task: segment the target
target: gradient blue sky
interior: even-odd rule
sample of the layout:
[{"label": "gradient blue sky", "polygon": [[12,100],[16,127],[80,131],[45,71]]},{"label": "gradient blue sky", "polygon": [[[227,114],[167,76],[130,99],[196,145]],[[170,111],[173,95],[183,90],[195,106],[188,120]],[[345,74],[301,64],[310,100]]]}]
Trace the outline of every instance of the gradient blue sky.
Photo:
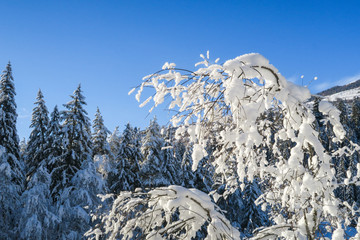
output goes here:
[{"label": "gradient blue sky", "polygon": [[[175,62],[180,67],[193,69],[194,63],[200,60],[199,55],[209,50],[213,60],[220,56],[221,62],[245,53],[256,52],[263,54],[289,79],[301,84],[300,76],[304,75],[304,85],[317,76],[318,80],[310,84],[310,89],[314,93],[331,86],[341,84],[360,77],[360,1],[181,1],[136,1],[87,0],[31,1],[1,1],[0,30],[0,67],[4,69],[8,61],[12,62],[17,94],[16,100],[18,107],[18,130],[20,137],[28,137],[31,130],[28,128],[37,91],[41,87],[50,112],[56,104],[63,110],[62,104],[70,100],[69,96],[81,82],[88,106],[87,110],[92,120],[98,105],[107,126],[111,131],[119,124],[121,131],[127,122],[142,128],[146,127],[151,117],[147,117],[147,108],[141,109],[133,96],[127,96],[128,91],[141,82],[142,77],[159,69],[165,61]],[[161,125],[167,122],[168,114],[162,110],[156,111]]]}]

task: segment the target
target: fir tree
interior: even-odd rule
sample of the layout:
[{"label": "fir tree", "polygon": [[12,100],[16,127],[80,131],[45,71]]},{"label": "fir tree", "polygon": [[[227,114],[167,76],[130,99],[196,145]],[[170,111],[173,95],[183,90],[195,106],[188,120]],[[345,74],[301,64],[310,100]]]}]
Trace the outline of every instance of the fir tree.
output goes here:
[{"label": "fir tree", "polygon": [[47,139],[46,133],[49,122],[48,111],[44,99],[42,92],[39,89],[37,96],[35,104],[36,105],[33,111],[32,116],[31,123],[30,127],[34,129],[31,132],[29,140],[26,151],[27,177],[29,182],[31,177],[39,166],[40,165],[46,165],[45,158],[45,146],[48,140]]}]

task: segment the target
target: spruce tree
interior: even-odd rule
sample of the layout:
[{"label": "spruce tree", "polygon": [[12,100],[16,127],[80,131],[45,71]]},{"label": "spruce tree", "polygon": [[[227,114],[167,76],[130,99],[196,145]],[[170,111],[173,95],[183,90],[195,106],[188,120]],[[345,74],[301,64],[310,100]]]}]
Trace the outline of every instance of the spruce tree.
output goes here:
[{"label": "spruce tree", "polygon": [[64,188],[58,198],[56,205],[60,220],[58,227],[57,237],[53,239],[82,239],[84,234],[89,228],[94,227],[94,223],[91,217],[93,215],[97,216],[96,211],[101,202],[97,194],[105,194],[105,183],[99,173],[97,173],[94,162],[90,159],[89,159],[82,162],[81,168],[77,171],[68,184],[68,187]]},{"label": "spruce tree", "polygon": [[116,157],[119,152],[120,144],[120,139],[119,126],[116,126],[116,127],[112,133],[110,135],[107,140],[110,146],[110,148],[112,155],[112,156]]},{"label": "spruce tree", "polygon": [[27,190],[22,194],[21,199],[22,209],[19,224],[18,233],[20,239],[43,239],[47,240],[54,239],[54,234],[56,233],[56,229],[60,221],[58,216],[55,211],[50,193],[50,187],[51,179],[47,169],[44,165],[40,165],[33,174],[28,183]]},{"label": "spruce tree", "polygon": [[64,162],[62,157],[63,149],[63,144],[62,140],[63,136],[60,123],[60,114],[56,105],[53,111],[51,114],[49,124],[47,128],[46,135],[47,140],[44,148],[44,152],[46,161],[46,166],[48,170],[51,175],[51,182],[50,186],[51,194],[55,197],[59,189],[62,185],[62,171],[64,166]]},{"label": "spruce tree", "polygon": [[360,140],[360,98],[355,98],[352,103],[352,107],[351,118],[352,125],[357,139],[358,144]]},{"label": "spruce tree", "polygon": [[164,168],[165,164],[162,148],[164,145],[164,140],[161,135],[160,131],[160,127],[157,122],[155,117],[150,123],[149,127],[146,129],[144,139],[143,137],[141,151],[144,157],[144,161],[141,167],[141,180],[144,186],[150,188],[154,187],[167,186],[171,184],[171,179],[168,179],[164,172],[166,169]]},{"label": "spruce tree", "polygon": [[63,112],[62,117],[64,122],[62,127],[64,148],[57,168],[53,172],[57,172],[56,176],[59,177],[59,185],[57,188],[58,195],[56,204],[61,222],[59,225],[58,239],[80,239],[88,228],[92,224],[90,214],[95,211],[100,201],[97,195],[105,193],[104,189],[105,185],[103,179],[97,171],[92,158],[92,148],[90,128],[90,121],[84,108],[86,102],[79,85],[71,97],[71,101],[64,105],[67,110]]},{"label": "spruce tree", "polygon": [[93,158],[95,162],[97,170],[103,177],[106,181],[107,180],[109,173],[113,168],[112,163],[114,158],[111,151],[110,146],[107,140],[107,136],[109,132],[107,128],[105,127],[103,119],[100,112],[98,107],[95,115],[95,119],[93,121],[93,132],[92,136],[93,150]]},{"label": "spruce tree", "polygon": [[40,165],[46,165],[45,157],[45,146],[48,140],[46,135],[47,129],[49,122],[48,111],[44,99],[42,92],[39,89],[37,96],[35,104],[36,105],[33,111],[32,116],[31,123],[30,127],[34,129],[31,132],[29,140],[26,151],[26,157],[27,173],[26,173],[28,181],[29,181],[31,177],[39,166]]},{"label": "spruce tree", "polygon": [[261,209],[262,208],[254,203],[262,193],[258,184],[257,180],[250,182],[246,180],[244,184],[245,184],[244,192],[243,193],[244,211],[242,215],[243,220],[241,223],[241,229],[246,235],[251,236],[254,230],[259,227],[269,226],[269,222],[268,217],[265,212]]},{"label": "spruce tree", "polygon": [[165,173],[171,184],[180,185],[181,181],[180,176],[182,175],[179,169],[181,169],[181,163],[182,159],[178,159],[177,157],[176,150],[176,146],[177,144],[174,138],[175,130],[174,128],[169,125],[168,127],[162,129],[163,133],[164,132],[163,136],[164,140],[164,147],[162,148],[164,157],[164,169],[166,169]]},{"label": "spruce tree", "polygon": [[16,127],[17,118],[15,98],[16,93],[15,91],[14,80],[12,74],[11,64],[9,62],[1,76],[0,89],[0,108],[3,113],[0,123],[0,145],[4,146],[9,154],[13,154],[15,158],[19,158],[19,140]]},{"label": "spruce tree", "polygon": [[0,216],[0,239],[16,239],[16,234],[17,226],[19,218],[20,200],[21,186],[12,180],[18,177],[17,173],[13,169],[13,167],[9,164],[11,159],[8,154],[6,149],[2,146],[0,146]]},{"label": "spruce tree", "polygon": [[192,153],[191,148],[190,146],[189,146],[185,148],[185,152],[183,153],[181,165],[181,181],[182,181],[181,185],[187,188],[194,188],[195,186],[195,182],[196,176],[192,169],[193,162],[191,156]]},{"label": "spruce tree", "polygon": [[62,119],[64,120],[62,128],[63,134],[63,153],[61,157],[62,164],[58,167],[61,173],[60,189],[68,185],[72,178],[81,167],[83,162],[92,159],[92,148],[90,126],[90,121],[84,108],[86,104],[84,96],[82,94],[81,88],[80,84],[71,96],[72,100],[63,106],[68,110],[62,111]]},{"label": "spruce tree", "polygon": [[110,172],[108,182],[110,190],[114,193],[118,193],[121,191],[131,191],[138,187],[141,187],[139,176],[140,167],[139,163],[142,159],[142,156],[140,150],[136,145],[136,135],[134,130],[128,122],[125,128],[122,135],[121,140],[119,147],[119,151],[116,157],[114,164],[114,170]]},{"label": "spruce tree", "polygon": [[22,171],[23,165],[19,160],[20,155],[19,144],[19,140],[16,127],[17,118],[15,98],[16,93],[15,91],[14,80],[12,74],[12,70],[10,61],[1,75],[0,88],[0,146],[3,146],[6,150],[8,157],[9,164],[12,166],[12,170],[15,172],[14,179],[18,184],[22,185],[23,181],[23,175]]},{"label": "spruce tree", "polygon": [[107,141],[107,136],[109,132],[109,130],[105,127],[103,118],[100,112],[99,108],[98,107],[95,115],[95,119],[93,121],[93,132],[92,136],[93,148],[93,155],[109,155],[110,153],[110,147]]}]

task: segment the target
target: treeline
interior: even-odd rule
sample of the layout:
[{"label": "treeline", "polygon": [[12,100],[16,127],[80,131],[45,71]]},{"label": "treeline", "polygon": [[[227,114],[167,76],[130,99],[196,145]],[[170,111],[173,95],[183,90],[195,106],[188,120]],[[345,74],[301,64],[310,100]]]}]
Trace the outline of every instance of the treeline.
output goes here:
[{"label": "treeline", "polygon": [[[155,117],[144,131],[127,123],[122,133],[117,128],[111,133],[105,126],[99,109],[97,109],[94,120],[91,122],[85,109],[86,103],[80,85],[71,96],[70,100],[61,111],[56,107],[49,114],[43,94],[39,89],[35,103],[30,126],[32,130],[27,142],[23,141],[19,143],[16,127],[17,114],[16,110],[14,82],[10,62],[1,76],[0,89],[0,197],[0,239],[81,239],[88,230],[101,227],[101,216],[106,215],[111,207],[113,199],[109,194],[115,197],[125,191],[132,192],[147,191],[160,186],[178,185],[188,188],[195,188],[209,194],[233,225],[242,232],[243,236],[250,236],[257,227],[272,225],[272,221],[268,215],[268,209],[262,209],[254,202],[267,187],[265,182],[259,182],[257,178],[240,182],[236,176],[237,172],[236,163],[229,160],[227,174],[220,174],[212,160],[216,144],[208,143],[207,154],[200,163],[196,171],[192,171],[192,148],[186,136],[180,139],[175,137],[176,129],[168,126],[160,127]],[[338,179],[345,179],[348,174],[356,175],[356,166],[359,162],[359,151],[353,151],[351,157],[336,152],[346,145],[351,152],[353,143],[360,143],[360,100],[356,99],[351,106],[341,101],[337,103],[341,115],[341,120],[347,132],[347,139],[337,146],[330,139],[335,136],[329,122],[326,122],[318,108],[319,99],[315,99],[313,110],[315,114],[314,127],[320,130],[319,137],[328,151],[334,153],[333,161]],[[360,202],[360,191],[355,184],[349,184],[337,189],[335,194],[344,201],[357,206]],[[270,112],[265,116],[273,126],[273,133],[281,127],[281,112]],[[291,142],[277,142],[272,143],[278,145],[282,155],[286,156]],[[268,147],[262,150],[271,162],[279,156]],[[306,160],[312,157],[311,149],[304,152],[304,165]],[[196,238],[204,238],[207,232],[199,232]]]},{"label": "treeline", "polygon": [[0,103],[1,110],[0,155],[0,208],[2,217],[0,219],[0,239],[81,239],[83,235],[96,221],[91,220],[97,214],[101,215],[97,208],[102,204],[99,194],[118,194],[123,191],[133,191],[140,188],[144,190],[160,186],[179,185],[191,188],[196,188],[209,193],[213,184],[213,168],[205,161],[194,173],[192,170],[191,149],[185,142],[175,141],[173,136],[175,129],[170,127],[160,127],[155,118],[150,121],[150,125],[142,131],[138,128],[134,128],[128,123],[121,134],[117,128],[111,133],[105,126],[99,109],[98,108],[92,124],[85,109],[86,103],[80,84],[71,96],[71,100],[63,105],[65,109],[60,111],[56,105],[50,115],[43,95],[39,89],[34,106],[30,127],[32,130],[27,142],[19,140],[16,128],[17,115],[16,110],[14,81],[10,62],[1,76]]}]

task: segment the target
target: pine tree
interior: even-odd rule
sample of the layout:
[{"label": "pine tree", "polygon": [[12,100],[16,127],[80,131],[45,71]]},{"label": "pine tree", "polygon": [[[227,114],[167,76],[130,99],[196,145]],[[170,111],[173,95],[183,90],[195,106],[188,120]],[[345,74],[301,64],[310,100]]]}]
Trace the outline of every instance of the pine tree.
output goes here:
[{"label": "pine tree", "polygon": [[15,173],[14,179],[18,184],[22,184],[23,182],[22,164],[19,160],[20,155],[19,144],[19,140],[16,127],[17,118],[15,98],[16,93],[15,91],[14,80],[12,74],[11,64],[9,62],[1,76],[0,87],[0,146],[6,147],[5,148],[9,158],[8,160],[12,168]]},{"label": "pine tree", "polygon": [[34,129],[31,132],[29,140],[26,151],[27,177],[29,182],[31,177],[39,166],[40,165],[46,165],[45,157],[45,146],[48,140],[46,135],[47,129],[49,122],[48,111],[44,99],[42,92],[39,89],[37,96],[35,104],[36,105],[33,110],[31,123],[30,127]]}]

